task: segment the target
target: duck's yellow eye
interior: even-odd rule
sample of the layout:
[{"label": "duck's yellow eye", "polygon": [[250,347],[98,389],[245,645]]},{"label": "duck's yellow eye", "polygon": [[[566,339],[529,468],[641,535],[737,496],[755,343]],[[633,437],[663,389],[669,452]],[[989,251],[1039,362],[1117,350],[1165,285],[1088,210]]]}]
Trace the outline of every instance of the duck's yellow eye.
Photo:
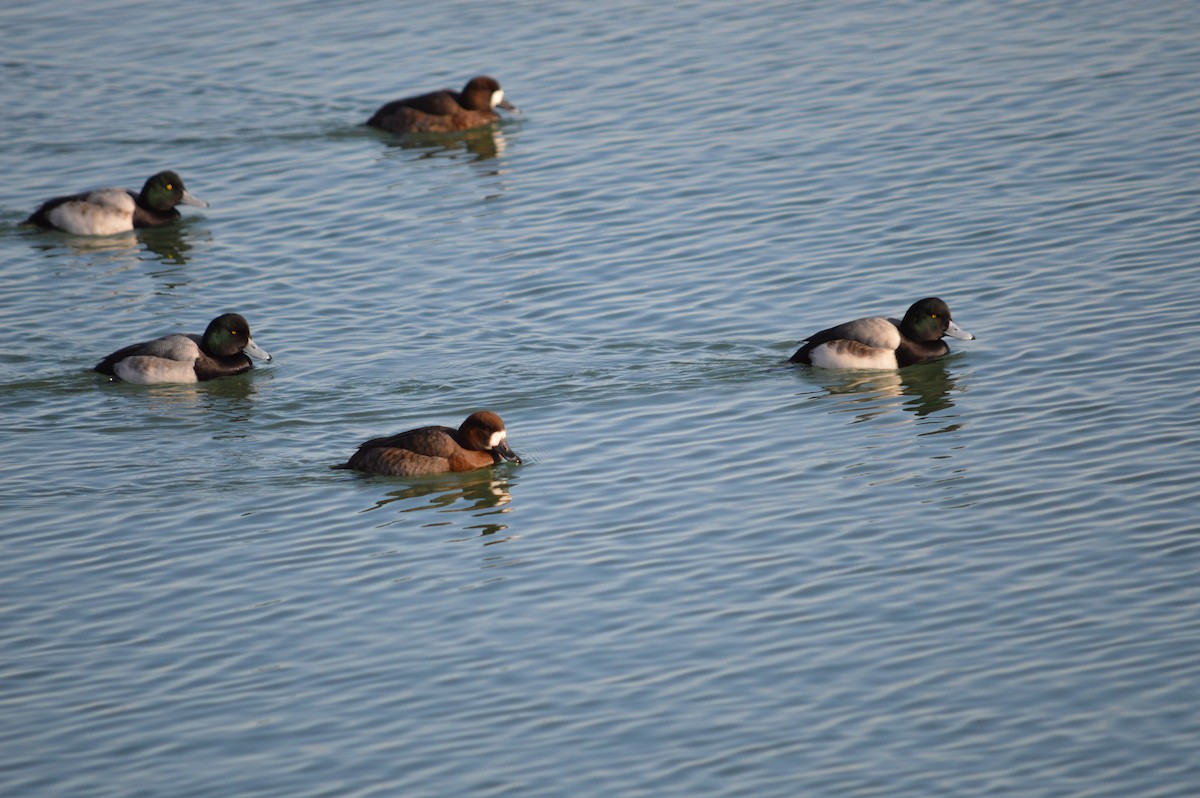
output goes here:
[{"label": "duck's yellow eye", "polygon": [[938,317],[936,313],[932,313],[930,317],[935,319]]},{"label": "duck's yellow eye", "polygon": [[166,190],[170,191],[173,190],[173,184],[169,183],[166,186]]}]

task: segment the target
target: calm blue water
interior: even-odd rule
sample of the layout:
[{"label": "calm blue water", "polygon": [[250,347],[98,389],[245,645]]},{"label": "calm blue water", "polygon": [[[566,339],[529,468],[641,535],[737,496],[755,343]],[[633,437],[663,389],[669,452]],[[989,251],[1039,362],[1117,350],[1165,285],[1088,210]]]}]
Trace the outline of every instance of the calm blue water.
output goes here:
[{"label": "calm blue water", "polygon": [[[0,6],[0,280],[0,793],[17,796],[1195,796],[1200,791],[1200,527],[1196,519],[1200,369],[1200,6],[1184,3],[922,4],[229,3]],[[943,362],[879,375],[796,369],[782,363],[805,334],[860,315],[896,314],[927,294],[947,299],[960,326],[978,335]],[[118,346],[171,331],[195,331],[223,310],[241,311],[275,361],[245,376],[192,387],[109,384],[88,369]],[[409,482],[330,470],[365,439],[425,424],[454,424],[485,406],[502,414],[525,465]],[[104,185],[134,186],[170,167],[212,206],[169,229],[98,240],[28,232],[16,226],[43,198]],[[358,126],[385,100],[494,73],[524,113],[491,133],[414,146]]]}]

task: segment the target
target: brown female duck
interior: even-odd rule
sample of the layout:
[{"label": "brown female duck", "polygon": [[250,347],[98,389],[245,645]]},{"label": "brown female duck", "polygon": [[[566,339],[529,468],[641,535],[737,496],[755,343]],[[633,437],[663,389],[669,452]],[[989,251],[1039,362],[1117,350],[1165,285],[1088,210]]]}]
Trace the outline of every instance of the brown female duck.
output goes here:
[{"label": "brown female duck", "polygon": [[504,98],[504,92],[498,81],[488,76],[478,76],[471,79],[461,92],[445,89],[392,101],[383,106],[368,120],[367,125],[393,133],[441,133],[465,130],[495,123],[501,118],[494,109],[518,110]]},{"label": "brown female duck", "polygon": [[458,429],[441,426],[424,427],[381,438],[373,439],[362,444],[346,463],[334,468],[351,469],[391,476],[408,476],[467,471],[491,466],[508,459],[520,465],[521,460],[508,445],[505,424],[495,412],[479,411],[469,416]]}]

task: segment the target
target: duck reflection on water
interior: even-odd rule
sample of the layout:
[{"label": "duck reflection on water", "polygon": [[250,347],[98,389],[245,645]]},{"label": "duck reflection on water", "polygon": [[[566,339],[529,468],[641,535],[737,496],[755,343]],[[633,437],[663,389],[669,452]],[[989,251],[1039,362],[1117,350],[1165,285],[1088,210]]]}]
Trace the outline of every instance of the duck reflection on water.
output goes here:
[{"label": "duck reflection on water", "polygon": [[[886,413],[897,405],[921,419],[950,410],[955,404],[953,396],[962,390],[958,379],[947,369],[945,361],[936,361],[893,371],[833,371],[807,372],[806,377],[814,382],[819,382],[827,397],[846,397],[849,404],[838,412],[850,412],[856,415],[855,422],[867,421]],[[939,431],[951,431],[959,426],[956,422]]]},{"label": "duck reflection on water", "polygon": [[[471,538],[496,535],[506,530],[508,525],[500,521],[511,509],[511,488],[519,478],[511,475],[498,475],[491,471],[454,473],[412,478],[404,487],[392,490],[361,512],[370,512],[398,502],[402,505],[396,508],[400,514],[421,513],[467,513],[474,519],[480,519],[480,523],[465,523],[460,526],[453,519],[434,517],[422,524],[423,528],[454,526],[473,533]],[[411,521],[413,517],[406,515],[402,518],[390,520],[386,525]]]}]

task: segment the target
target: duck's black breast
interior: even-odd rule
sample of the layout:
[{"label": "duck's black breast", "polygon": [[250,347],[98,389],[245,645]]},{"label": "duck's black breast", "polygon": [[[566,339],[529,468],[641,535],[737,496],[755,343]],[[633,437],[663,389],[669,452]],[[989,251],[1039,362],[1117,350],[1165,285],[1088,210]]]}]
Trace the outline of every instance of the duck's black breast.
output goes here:
[{"label": "duck's black breast", "polygon": [[132,221],[134,228],[145,228],[161,226],[180,218],[181,214],[177,209],[171,208],[164,210],[158,210],[147,207],[140,202],[139,198],[135,196],[136,205],[133,214]]},{"label": "duck's black breast", "polygon": [[903,367],[938,359],[948,354],[950,350],[948,344],[943,340],[939,339],[934,341],[924,342],[915,341],[905,336],[896,350],[896,356],[899,367]]},{"label": "duck's black breast", "polygon": [[204,381],[243,373],[253,368],[252,360],[243,353],[224,357],[214,357],[205,353],[196,358],[194,366],[197,380]]}]

